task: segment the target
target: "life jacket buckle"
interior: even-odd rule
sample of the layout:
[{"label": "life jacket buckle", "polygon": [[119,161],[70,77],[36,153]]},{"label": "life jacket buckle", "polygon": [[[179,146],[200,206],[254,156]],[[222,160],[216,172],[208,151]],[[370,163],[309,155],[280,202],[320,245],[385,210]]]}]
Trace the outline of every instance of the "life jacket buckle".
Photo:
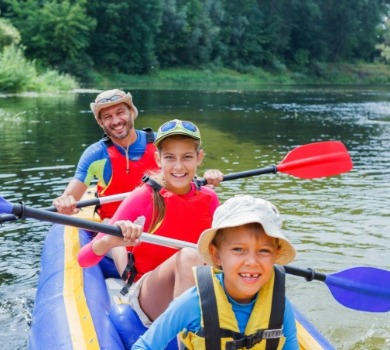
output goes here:
[{"label": "life jacket buckle", "polygon": [[247,337],[247,339],[246,343],[247,343],[246,347],[247,349],[251,349],[253,347],[257,344],[260,343],[263,338],[263,330],[261,330],[252,335]]},{"label": "life jacket buckle", "polygon": [[267,329],[262,331],[262,335],[263,339],[274,339],[281,338],[283,335],[283,329]]}]

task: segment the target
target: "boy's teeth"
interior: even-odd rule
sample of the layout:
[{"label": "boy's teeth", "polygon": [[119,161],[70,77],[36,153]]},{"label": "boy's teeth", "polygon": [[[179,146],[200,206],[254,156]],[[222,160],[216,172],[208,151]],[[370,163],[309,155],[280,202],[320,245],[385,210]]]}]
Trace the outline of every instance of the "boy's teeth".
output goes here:
[{"label": "boy's teeth", "polygon": [[246,277],[257,277],[260,275],[258,274],[241,274],[241,276]]}]

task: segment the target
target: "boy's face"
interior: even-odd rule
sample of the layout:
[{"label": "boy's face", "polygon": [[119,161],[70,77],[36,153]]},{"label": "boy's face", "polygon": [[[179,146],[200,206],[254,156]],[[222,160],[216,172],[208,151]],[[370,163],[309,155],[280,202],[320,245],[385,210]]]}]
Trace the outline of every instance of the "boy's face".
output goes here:
[{"label": "boy's face", "polygon": [[216,265],[221,266],[224,272],[224,282],[227,293],[236,301],[240,303],[249,303],[260,289],[272,278],[273,268],[278,252],[277,240],[265,234],[260,226],[239,226],[241,227],[229,228],[223,234],[223,238],[219,240],[218,247],[211,245],[210,250]]}]

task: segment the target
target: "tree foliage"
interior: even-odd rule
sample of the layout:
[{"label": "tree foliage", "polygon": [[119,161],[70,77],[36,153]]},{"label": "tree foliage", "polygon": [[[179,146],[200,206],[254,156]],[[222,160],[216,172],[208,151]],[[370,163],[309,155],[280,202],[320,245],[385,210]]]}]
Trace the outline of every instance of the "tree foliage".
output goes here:
[{"label": "tree foliage", "polygon": [[[28,58],[79,76],[92,69],[103,71],[131,74],[145,74],[161,67],[228,67],[240,70],[262,67],[281,70],[285,67],[307,67],[318,62],[354,62],[359,61],[372,62],[387,50],[389,40],[383,33],[388,32],[390,0],[244,0],[114,0],[110,1],[64,0],[3,0],[0,4],[2,15],[19,30]],[[0,21],[0,40],[2,26]]]},{"label": "tree foliage", "polygon": [[0,52],[7,46],[12,45],[16,45],[20,43],[21,39],[21,37],[19,31],[13,26],[9,20],[2,18],[0,18]]},{"label": "tree foliage", "polygon": [[69,0],[61,1],[52,0],[48,1],[26,0],[22,1],[16,0],[5,0],[8,5],[6,14],[21,33],[27,56],[36,60],[44,65],[53,67],[66,72],[71,72],[77,70],[76,65],[86,61],[90,61],[90,57],[86,56],[84,51],[90,44],[90,35],[96,24],[96,19],[86,16],[86,0],[81,0],[73,1]]}]

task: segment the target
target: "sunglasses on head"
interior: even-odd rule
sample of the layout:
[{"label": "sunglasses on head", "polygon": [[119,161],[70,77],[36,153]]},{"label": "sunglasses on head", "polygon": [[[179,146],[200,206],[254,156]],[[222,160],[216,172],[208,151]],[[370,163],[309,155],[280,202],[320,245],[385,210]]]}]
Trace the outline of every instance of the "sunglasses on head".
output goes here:
[{"label": "sunglasses on head", "polygon": [[187,121],[171,121],[167,122],[160,127],[160,131],[162,132],[166,132],[176,128],[178,125],[179,123],[185,129],[191,132],[197,132],[198,130],[197,126],[191,122]]},{"label": "sunglasses on head", "polygon": [[115,95],[113,96],[108,98],[104,98],[96,102],[96,103],[100,104],[104,103],[113,102],[117,101],[123,98],[123,96]]}]

